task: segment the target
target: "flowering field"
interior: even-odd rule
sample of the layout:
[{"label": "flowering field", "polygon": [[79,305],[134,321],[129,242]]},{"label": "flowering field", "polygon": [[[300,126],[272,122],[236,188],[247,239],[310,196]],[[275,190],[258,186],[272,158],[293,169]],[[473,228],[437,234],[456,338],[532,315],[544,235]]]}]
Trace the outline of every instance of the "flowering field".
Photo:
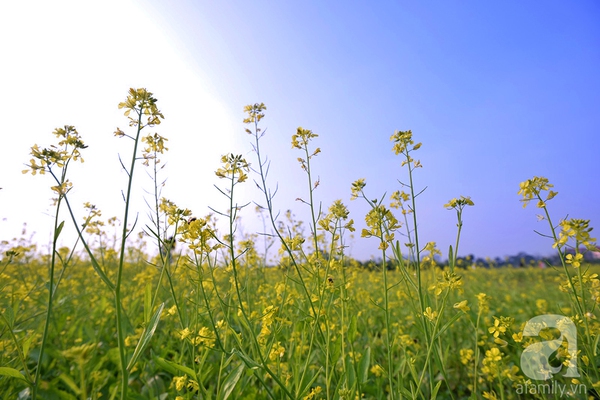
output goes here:
[{"label": "flowering field", "polygon": [[[517,187],[525,206],[533,201],[548,222],[549,242],[560,256],[560,266],[488,269],[457,262],[463,211],[475,203],[468,197],[453,198],[445,205],[457,215],[457,240],[441,265],[435,243],[420,243],[417,223],[418,203],[414,180],[421,163],[413,155],[420,147],[409,131],[393,133],[393,150],[403,161],[407,184],[388,199],[373,200],[361,178],[350,189],[354,200],[370,204],[361,236],[379,242],[381,262],[366,267],[345,255],[344,238],[355,226],[344,203],[336,201],[322,214],[315,208],[311,160],[320,153],[315,133],[299,127],[291,142],[300,152],[300,166],[306,173],[311,218],[305,233],[292,218],[277,218],[268,177],[268,164],[260,149],[264,104],[247,105],[245,122],[254,141],[254,170],[242,156],[225,155],[216,173],[222,180],[223,207],[202,218],[160,196],[155,185],[155,215],[142,236],[129,235],[130,195],[137,163],[155,167],[166,150],[164,138],[157,134],[144,136],[144,128],[159,125],[162,118],[154,97],[144,89],[131,89],[126,100],[118,106],[124,109],[132,133],[117,128],[116,136],[133,141],[131,163],[123,166],[129,177],[123,221],[103,220],[101,212],[89,203],[84,206],[86,216],[81,226],[81,209],[68,202],[70,186],[67,171],[80,161],[86,145],[73,126],[56,129],[57,144],[44,149],[34,145],[27,173],[46,175],[57,199],[52,253],[42,256],[33,243],[4,241],[0,271],[0,398],[5,399],[155,399],[439,399],[597,398],[600,385],[598,304],[600,300],[598,268],[584,263],[583,252],[596,249],[588,220],[568,219],[553,225],[547,204],[557,194],[545,178],[533,177]],[[236,201],[236,189],[254,179],[264,197],[255,200],[271,225],[270,241],[278,256],[268,265],[257,235],[240,236],[236,230],[240,208]],[[60,233],[69,227],[79,231],[79,247],[58,247]],[[109,239],[105,231],[109,224],[121,228],[121,236]],[[155,244],[158,251],[146,251],[142,241]],[[226,222],[227,229],[217,228],[215,218]]]}]

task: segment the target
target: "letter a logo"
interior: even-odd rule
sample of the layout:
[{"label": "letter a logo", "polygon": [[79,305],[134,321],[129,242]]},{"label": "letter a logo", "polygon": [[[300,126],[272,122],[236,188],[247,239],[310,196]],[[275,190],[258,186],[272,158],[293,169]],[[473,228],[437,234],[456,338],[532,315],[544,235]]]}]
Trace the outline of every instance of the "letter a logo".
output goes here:
[{"label": "letter a logo", "polygon": [[568,368],[564,375],[566,377],[579,377],[577,366],[577,333],[576,326],[570,318],[564,316],[552,314],[547,314],[534,317],[527,322],[523,331],[523,337],[532,337],[539,336],[540,331],[546,328],[555,328],[559,330],[561,334],[559,338],[552,340],[546,340],[532,344],[526,347],[521,355],[521,368],[524,374],[528,377],[535,380],[548,380],[562,369],[562,364],[555,367],[551,366],[549,361],[551,356],[562,344],[565,339],[568,345],[567,349],[570,356]]}]

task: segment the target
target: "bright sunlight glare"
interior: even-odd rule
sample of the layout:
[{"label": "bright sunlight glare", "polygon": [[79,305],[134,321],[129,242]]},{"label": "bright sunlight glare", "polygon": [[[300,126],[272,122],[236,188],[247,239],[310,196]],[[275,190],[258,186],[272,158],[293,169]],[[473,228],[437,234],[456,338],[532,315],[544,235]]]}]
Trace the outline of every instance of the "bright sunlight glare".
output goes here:
[{"label": "bright sunlight glare", "polygon": [[[196,181],[209,182],[214,180],[213,166],[218,165],[219,155],[232,150],[233,132],[232,121],[236,121],[211,93],[211,89],[197,72],[189,69],[169,41],[169,36],[147,16],[138,4],[128,1],[106,1],[92,5],[86,2],[72,1],[47,2],[5,2],[0,13],[0,50],[3,60],[0,78],[0,109],[12,111],[4,120],[3,135],[4,154],[1,158],[0,224],[4,239],[20,236],[24,220],[28,222],[28,233],[37,232],[35,242],[45,243],[49,240],[52,214],[50,179],[42,180],[21,173],[32,145],[46,146],[53,142],[52,130],[67,124],[77,128],[89,149],[84,154],[85,163],[72,169],[74,205],[90,200],[101,209],[106,218],[114,215],[120,218],[122,203],[121,187],[126,178],[116,154],[129,154],[131,142],[112,136],[116,126],[126,130],[127,122],[116,105],[124,100],[129,87],[147,87],[159,100],[159,106],[166,120],[155,130],[169,139],[166,169],[160,179],[169,179],[163,195],[186,200],[184,207],[205,209],[206,205],[215,202],[216,191],[205,192],[195,188]],[[133,205],[142,218],[147,208],[141,199]]]}]

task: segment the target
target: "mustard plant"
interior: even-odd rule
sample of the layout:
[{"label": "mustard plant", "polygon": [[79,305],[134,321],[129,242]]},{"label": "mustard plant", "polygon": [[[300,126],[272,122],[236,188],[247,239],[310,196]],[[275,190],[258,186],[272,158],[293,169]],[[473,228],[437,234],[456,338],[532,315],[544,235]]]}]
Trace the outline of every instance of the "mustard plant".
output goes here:
[{"label": "mustard plant", "polygon": [[[98,261],[83,234],[84,229],[94,232],[95,219],[100,216],[100,212],[90,203],[84,204],[89,213],[81,227],[77,221],[67,195],[73,184],[67,179],[67,169],[71,161],[82,160],[80,150],[86,148],[74,126],[67,126],[55,130],[54,134],[60,139],[57,146],[41,149],[36,144],[31,149],[32,158],[26,172],[45,174],[47,172],[54,178],[56,185],[51,188],[58,196],[56,201],[57,209],[55,220],[53,248],[51,257],[48,308],[40,352],[39,361],[43,357],[50,320],[55,287],[54,272],[57,256],[60,257],[56,247],[57,240],[64,226],[64,222],[58,223],[60,206],[64,200],[80,240],[84,247],[96,272],[114,296],[115,306],[115,321],[120,364],[120,375],[121,379],[120,392],[121,399],[127,398],[128,376],[153,335],[159,321],[163,304],[149,320],[131,357],[127,356],[125,347],[125,319],[123,305],[122,283],[126,254],[126,241],[131,232],[129,228],[130,207],[135,165],[138,158],[137,150],[142,129],[160,124],[160,120],[164,118],[156,106],[156,100],[151,93],[144,89],[130,89],[128,98],[118,106],[125,109],[125,115],[129,120],[129,126],[138,128],[133,136],[128,135],[118,128],[114,134],[118,137],[127,137],[134,142],[130,167],[127,168],[121,163],[128,176],[127,190],[125,196],[125,207],[118,264],[115,283],[111,280]],[[32,396],[35,400],[38,393],[40,366],[37,367]],[[59,168],[60,174],[54,170]]]},{"label": "mustard plant", "polygon": [[[127,134],[118,127],[115,132],[115,136],[121,138],[127,138],[133,141],[133,148],[129,167],[122,165],[128,177],[127,188],[124,196],[125,200],[118,268],[114,290],[117,338],[118,342],[121,374],[121,399],[127,399],[128,377],[130,372],[142,351],[148,344],[158,324],[164,303],[160,307],[148,323],[142,336],[129,362],[124,343],[125,335],[123,322],[124,318],[122,295],[123,274],[127,239],[131,232],[129,227],[130,207],[133,188],[133,181],[135,168],[138,158],[138,148],[140,144],[142,130],[159,125],[164,117],[157,107],[157,100],[152,93],[143,88],[137,89],[131,88],[127,99],[118,105],[119,109],[124,109],[124,115],[129,119],[129,126],[135,128],[135,133],[131,136]],[[160,140],[151,142],[156,147],[160,147],[162,142]]]},{"label": "mustard plant", "polygon": [[[449,306],[451,292],[462,294],[462,278],[454,272],[454,268],[462,224],[462,212],[464,207],[474,203],[467,197],[452,200],[444,207],[457,210],[458,227],[457,238],[454,251],[451,245],[449,252],[449,271],[444,271],[437,278],[435,256],[441,254],[433,241],[421,248],[418,231],[416,198],[425,190],[416,191],[414,177],[415,170],[422,167],[421,162],[413,158],[412,153],[421,147],[421,143],[415,144],[411,131],[396,131],[391,138],[394,153],[403,157],[402,166],[408,169],[408,183],[399,182],[404,190],[393,192],[389,209],[383,204],[385,196],[374,200],[363,193],[366,183],[363,178],[354,182],[351,187],[352,199],[361,198],[369,204],[370,209],[365,218],[367,228],[363,229],[361,237],[377,237],[381,251],[382,287],[383,304],[379,306],[383,312],[385,321],[387,365],[386,375],[388,382],[390,398],[406,396],[413,398],[426,395],[435,398],[443,381],[435,382],[433,378],[436,373],[434,365],[443,377],[448,376],[444,365],[445,349],[441,337],[461,316],[461,312],[456,312],[446,321],[442,321],[445,313],[453,308],[464,311],[469,307],[464,303],[455,303],[454,308]],[[394,327],[391,320],[390,291],[401,283],[405,286],[409,304],[425,338],[426,352],[419,372],[411,361],[407,363],[413,383],[408,385],[400,371],[396,372],[395,361],[399,356],[396,350]],[[407,241],[404,245],[408,252],[408,256],[404,256],[399,242],[396,238],[402,226],[390,209],[399,209],[403,215]],[[426,289],[423,273],[426,265],[430,266],[433,284],[430,288],[434,295],[434,300],[430,299]],[[391,268],[396,268],[402,278],[398,281],[390,282],[389,273]],[[422,385],[427,380],[428,390],[424,392]],[[387,250],[392,249],[392,257],[388,256]]]},{"label": "mustard plant", "polygon": [[[271,162],[261,154],[260,141],[265,133],[259,126],[259,122],[264,118],[266,107],[263,102],[245,106],[244,110],[248,116],[243,122],[254,129],[246,128],[246,132],[253,137],[252,147],[256,154],[258,167],[255,171],[260,181],[255,183],[265,198],[265,205],[259,207],[267,211],[273,231],[280,241],[286,260],[293,268],[295,275],[288,278],[297,283],[304,296],[308,314],[314,319],[310,323],[310,334],[308,340],[308,353],[304,359],[305,367],[301,369],[299,380],[295,382],[295,398],[308,393],[312,382],[317,378],[318,374],[307,380],[306,374],[310,372],[307,367],[315,346],[330,360],[331,355],[327,351],[328,342],[320,323],[321,315],[322,299],[319,299],[319,305],[315,306],[306,275],[314,279],[313,287],[318,288],[325,284],[326,276],[320,276],[321,271],[319,267],[323,261],[319,256],[319,245],[317,227],[320,211],[315,207],[314,192],[319,183],[313,181],[310,165],[310,160],[320,152],[319,148],[313,151],[308,150],[310,141],[318,136],[309,130],[298,128],[296,134],[292,135],[292,147],[304,151],[305,158],[298,158],[302,169],[307,173],[309,190],[309,200],[302,203],[309,205],[311,212],[311,229],[314,251],[311,255],[306,255],[303,250],[302,245],[305,239],[297,231],[294,235],[288,228],[288,235],[285,234],[286,229],[278,220],[279,213],[275,213],[273,201],[278,189],[272,191],[267,184],[267,178]],[[285,305],[286,299],[285,295],[280,303]]]},{"label": "mustard plant", "polygon": [[53,301],[57,287],[55,280],[55,270],[59,261],[63,267],[63,272],[67,265],[67,260],[62,259],[58,251],[58,240],[64,226],[64,221],[60,221],[61,206],[66,199],[67,193],[72,189],[72,184],[67,177],[68,168],[72,160],[83,162],[80,151],[87,147],[82,140],[75,127],[67,125],[62,128],[55,129],[53,133],[59,140],[57,144],[41,150],[36,143],[31,149],[31,159],[23,173],[27,173],[44,175],[47,173],[53,178],[55,185],[50,188],[57,196],[54,200],[56,206],[54,220],[53,236],[49,271],[47,308],[39,354],[34,378],[28,382],[32,385],[32,399],[36,399],[38,394],[43,358],[45,352],[52,313]]},{"label": "mustard plant", "polygon": [[[520,183],[519,193],[524,209],[530,202],[536,202],[536,207],[543,210],[543,215],[538,215],[538,220],[546,220],[550,228],[550,235],[544,235],[553,241],[552,247],[557,251],[561,263],[564,280],[558,288],[569,295],[571,305],[572,319],[579,328],[583,330],[583,340],[578,341],[578,346],[583,348],[584,355],[580,358],[586,368],[583,369],[585,382],[588,387],[600,388],[600,373],[596,367],[597,363],[597,345],[600,338],[598,331],[599,326],[596,321],[600,296],[600,281],[597,274],[591,273],[589,267],[584,266],[583,253],[588,250],[597,251],[596,239],[591,236],[592,227],[589,220],[571,218],[562,219],[557,226],[553,225],[547,203],[559,193],[552,190],[553,186],[547,178],[536,176]],[[573,362],[576,366],[579,354],[567,354],[566,365]]]}]

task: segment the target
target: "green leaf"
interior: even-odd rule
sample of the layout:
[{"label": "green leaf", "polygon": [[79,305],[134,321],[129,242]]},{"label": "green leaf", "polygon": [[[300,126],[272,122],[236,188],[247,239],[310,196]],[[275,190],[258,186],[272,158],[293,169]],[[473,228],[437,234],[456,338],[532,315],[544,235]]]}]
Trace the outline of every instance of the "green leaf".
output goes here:
[{"label": "green leaf", "polygon": [[58,226],[55,231],[54,234],[54,239],[56,240],[60,235],[64,226],[65,221],[62,221]]},{"label": "green leaf", "polygon": [[371,350],[368,346],[365,353],[362,357],[359,364],[359,382],[363,383],[367,381],[368,379],[368,374],[370,363],[371,354]]},{"label": "green leaf", "polygon": [[437,394],[439,390],[442,383],[442,380],[440,380],[436,385],[431,394],[431,399],[434,400],[437,398]]},{"label": "green leaf", "polygon": [[354,342],[356,336],[357,330],[357,319],[355,314],[351,318],[350,325],[348,329],[348,338],[350,343]]},{"label": "green leaf", "polygon": [[80,396],[81,394],[81,390],[70,376],[63,372],[59,375],[59,379],[63,381],[67,386],[70,389],[77,395]]},{"label": "green leaf", "polygon": [[165,305],[164,301],[158,308],[157,310],[150,320],[149,324],[145,328],[135,349],[132,357],[126,369],[130,372],[143,352],[149,344],[151,339],[155,332]]},{"label": "green leaf", "polygon": [[0,367],[0,375],[2,375],[15,378],[20,380],[25,383],[30,384],[30,383],[26,378],[26,377],[22,375],[19,371],[13,368],[7,367]]},{"label": "green leaf", "polygon": [[223,389],[219,398],[221,400],[227,400],[230,395],[238,382],[244,371],[245,365],[241,363],[239,366],[229,373],[229,374],[225,379],[223,383]]},{"label": "green leaf", "polygon": [[247,366],[252,369],[262,368],[260,364],[253,360],[245,354],[237,349],[233,349],[233,353],[238,355],[246,365]]},{"label": "green leaf", "polygon": [[347,367],[346,370],[346,378],[347,386],[348,388],[352,388],[355,386],[356,382],[356,374],[354,366],[352,364],[352,358],[348,355],[346,355],[346,364],[352,367]]},{"label": "green leaf", "polygon": [[149,283],[146,287],[144,301],[144,323],[148,324],[150,319],[151,308],[152,302],[152,287]]},{"label": "green leaf", "polygon": [[435,335],[432,341],[436,341],[452,324],[462,316],[463,312],[462,311],[454,314],[450,320],[440,328],[440,329]]},{"label": "green leaf", "polygon": [[12,308],[13,307],[6,307],[3,317],[9,329],[12,331],[14,326],[14,312]]},{"label": "green leaf", "polygon": [[30,348],[32,342],[35,337],[35,335],[31,334],[26,337],[26,338],[23,342],[22,348],[22,352],[24,356],[25,360],[28,357]]},{"label": "green leaf", "polygon": [[453,251],[452,245],[449,246],[449,251],[448,260],[450,269],[453,270],[455,262],[454,260]]},{"label": "green leaf", "polygon": [[167,371],[174,375],[179,375],[179,373],[183,373],[195,380],[197,380],[195,371],[190,368],[176,363],[171,361],[165,360],[163,357],[153,356],[153,359],[157,365]]},{"label": "green leaf", "polygon": [[301,397],[308,393],[310,389],[314,383],[320,375],[323,369],[324,368],[319,368],[319,369],[311,379],[304,387],[301,391],[300,394]]}]

